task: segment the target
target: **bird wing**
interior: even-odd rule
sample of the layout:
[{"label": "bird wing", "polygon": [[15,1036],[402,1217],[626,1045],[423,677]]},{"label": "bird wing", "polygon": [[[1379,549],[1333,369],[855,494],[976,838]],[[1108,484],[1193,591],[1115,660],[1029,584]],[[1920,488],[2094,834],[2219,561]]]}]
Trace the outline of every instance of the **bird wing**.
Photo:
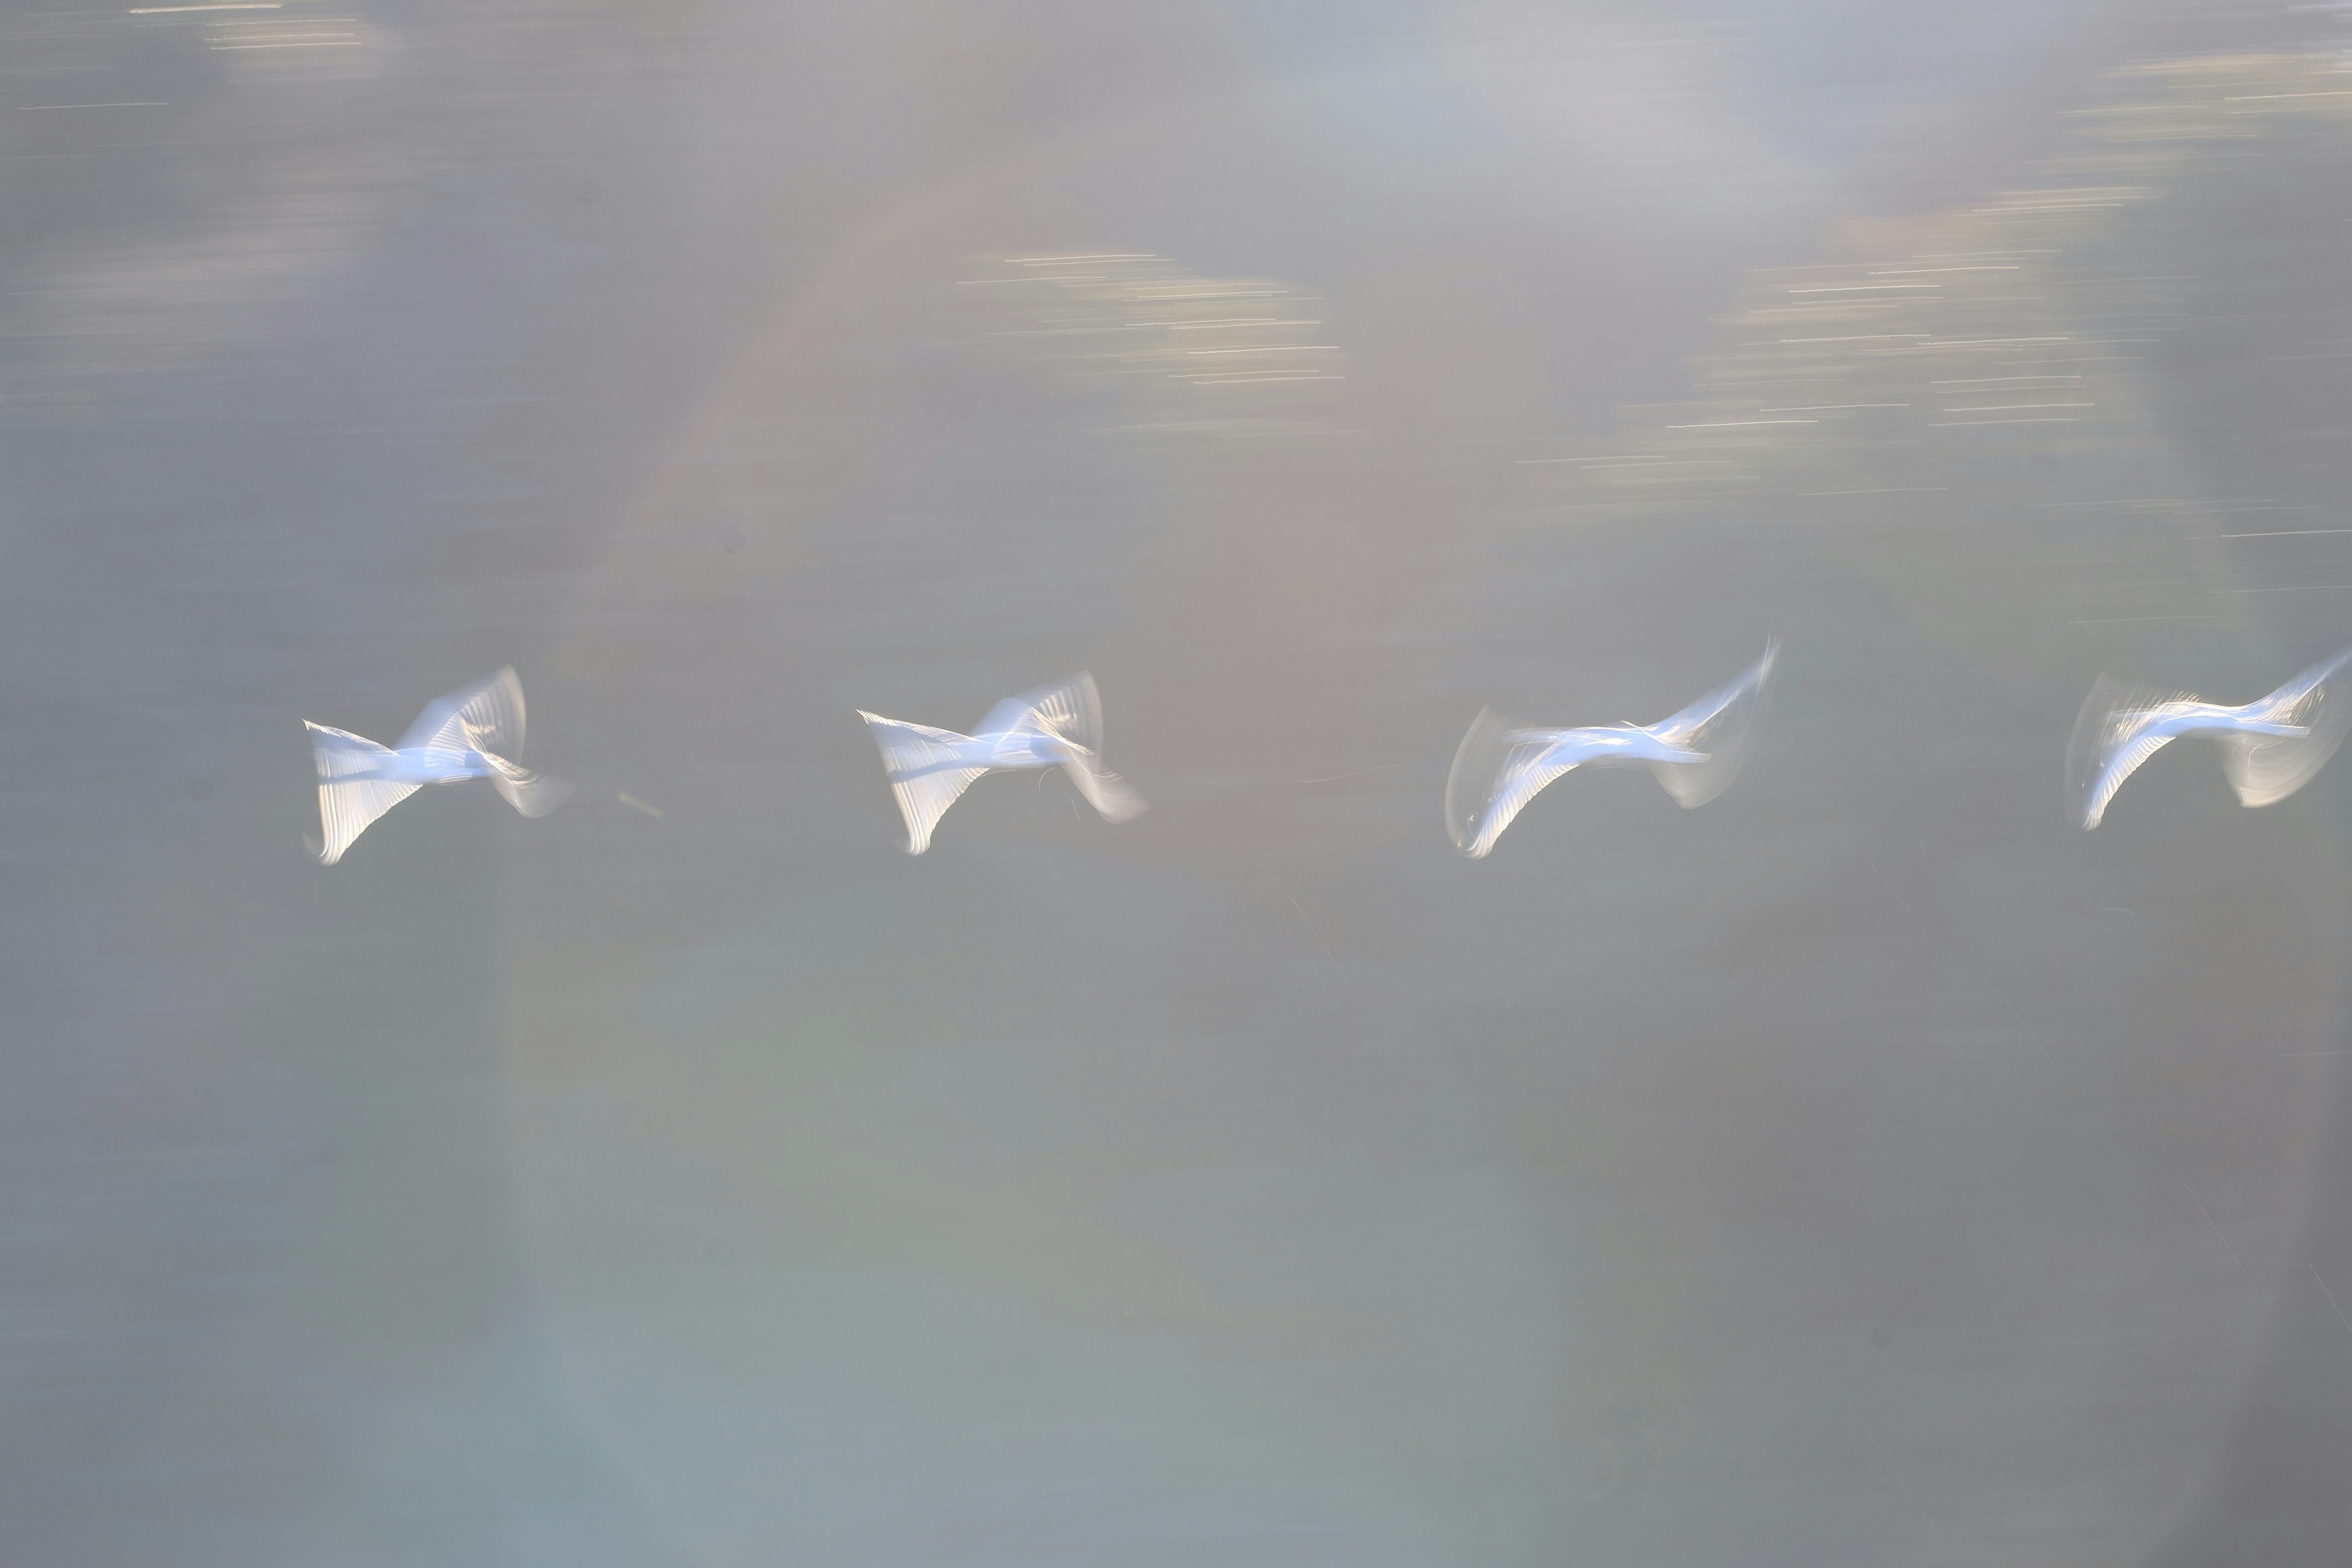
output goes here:
[{"label": "bird wing", "polygon": [[1652,763],[1652,770],[1663,786],[1685,808],[1695,808],[1715,799],[1734,782],[1751,752],[1768,710],[1770,678],[1780,645],[1772,638],[1760,658],[1728,682],[1646,731],[1654,738],[1682,749],[1706,754],[1704,763]]},{"label": "bird wing", "polygon": [[519,755],[523,744],[525,721],[524,696],[515,671],[509,666],[491,676],[428,703],[398,742],[399,749],[471,750],[505,758]]},{"label": "bird wing", "polygon": [[1553,748],[1550,740],[1524,739],[1510,721],[1490,709],[1482,709],[1460,744],[1447,780],[1444,805],[1448,836],[1468,858],[1484,858],[1514,818],[1549,784],[1578,764],[1578,761],[1538,765],[1538,760]]},{"label": "bird wing", "polygon": [[1065,763],[1064,768],[1077,788],[1106,820],[1118,824],[1131,819],[1148,810],[1148,804],[1135,788],[1117,773],[1091,766],[1087,758],[1080,757]]},{"label": "bird wing", "polygon": [[890,720],[859,710],[880,751],[891,788],[907,823],[908,837],[908,854],[919,855],[928,848],[936,822],[972,782],[990,770],[961,763],[961,742],[970,739],[950,731]]},{"label": "bird wing", "polygon": [[1098,755],[1102,745],[1102,722],[1099,695],[1090,673],[1082,672],[1069,679],[999,702],[982,721],[978,733],[992,734],[1024,731],[1053,735]]},{"label": "bird wing", "polygon": [[573,787],[569,782],[534,772],[493,752],[483,752],[486,761],[490,764],[490,779],[497,791],[525,817],[535,818],[550,814],[566,799]]},{"label": "bird wing", "polygon": [[1081,672],[1068,679],[999,702],[981,722],[980,734],[1032,733],[1050,735],[1068,742],[1080,753],[1062,765],[1077,788],[1105,818],[1115,823],[1130,819],[1147,809],[1147,803],[1129,783],[1099,765],[1103,727],[1099,693],[1089,672]]},{"label": "bird wing", "polygon": [[419,787],[415,784],[379,777],[392,751],[360,736],[305,721],[317,766],[322,835],[320,858],[322,864],[333,865],[362,831]]},{"label": "bird wing", "polygon": [[2292,737],[2238,733],[2221,736],[2224,772],[2244,806],[2260,807],[2279,802],[2299,790],[2326,763],[2352,729],[2352,693],[2346,690],[2346,668],[2352,663],[2352,649],[2347,649],[2305,669],[2266,698],[2259,707],[2259,717],[2268,721],[2302,727],[2305,733]]},{"label": "bird wing", "polygon": [[2139,686],[2101,675],[2086,697],[2069,741],[2065,778],[2084,828],[2095,828],[2122,782],[2174,738],[2150,731],[2170,704],[2196,700],[2193,694]]}]

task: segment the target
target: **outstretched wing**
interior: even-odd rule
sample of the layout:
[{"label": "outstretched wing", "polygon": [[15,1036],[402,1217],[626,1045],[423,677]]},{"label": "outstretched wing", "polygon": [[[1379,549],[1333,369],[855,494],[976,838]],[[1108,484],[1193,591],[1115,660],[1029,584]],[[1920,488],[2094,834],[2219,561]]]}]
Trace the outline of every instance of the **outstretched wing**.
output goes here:
[{"label": "outstretched wing", "polygon": [[2066,763],[2066,784],[2077,808],[2078,820],[2086,830],[2095,828],[2122,782],[2174,738],[2152,728],[2170,704],[2195,700],[2192,694],[2135,685],[2101,675],[2082,707],[2070,739]]},{"label": "outstretched wing", "polygon": [[1695,808],[1715,799],[1735,781],[1751,753],[1768,710],[1770,679],[1780,645],[1772,638],[1761,658],[1734,679],[1646,731],[1653,737],[1685,750],[1706,753],[1705,762],[1652,763],[1653,771],[1663,786],[1685,808]]},{"label": "outstretched wing", "polygon": [[1099,695],[1090,673],[1082,672],[1067,679],[999,702],[982,721],[978,732],[987,734],[1029,731],[1056,736],[1098,756],[1102,748],[1102,722]]},{"label": "outstretched wing", "polygon": [[1454,843],[1468,858],[1485,858],[1514,818],[1549,784],[1578,764],[1575,761],[1540,764],[1538,761],[1553,748],[1550,739],[1530,739],[1491,709],[1482,709],[1460,744],[1448,776],[1444,804],[1447,830]]},{"label": "outstretched wing", "polygon": [[524,698],[516,671],[509,666],[489,677],[428,703],[398,742],[399,749],[471,750],[505,758],[519,756],[523,745],[525,722]]},{"label": "outstretched wing", "polygon": [[383,776],[392,751],[360,736],[305,721],[317,765],[322,837],[320,858],[322,864],[333,865],[362,832],[419,786],[414,784],[396,782]]},{"label": "outstretched wing", "polygon": [[891,788],[907,823],[908,837],[908,854],[919,855],[928,848],[936,822],[971,784],[989,769],[965,764],[961,743],[969,738],[944,730],[886,719],[859,710],[878,746]]},{"label": "outstretched wing", "polygon": [[499,794],[525,817],[535,818],[550,814],[566,799],[572,789],[571,783],[532,771],[492,752],[483,753],[490,767],[491,782]]},{"label": "outstretched wing", "polygon": [[1063,766],[1080,792],[1105,819],[1115,824],[1129,820],[1148,810],[1148,804],[1135,788],[1117,773],[1091,767],[1087,758],[1076,758]]},{"label": "outstretched wing", "polygon": [[2301,672],[2263,701],[2256,716],[2266,721],[2300,727],[2304,735],[2281,737],[2241,733],[2221,735],[2222,761],[2226,775],[2244,806],[2260,807],[2279,802],[2299,790],[2326,763],[2352,729],[2352,692],[2346,689],[2347,667],[2352,667],[2352,649],[2347,649]]}]

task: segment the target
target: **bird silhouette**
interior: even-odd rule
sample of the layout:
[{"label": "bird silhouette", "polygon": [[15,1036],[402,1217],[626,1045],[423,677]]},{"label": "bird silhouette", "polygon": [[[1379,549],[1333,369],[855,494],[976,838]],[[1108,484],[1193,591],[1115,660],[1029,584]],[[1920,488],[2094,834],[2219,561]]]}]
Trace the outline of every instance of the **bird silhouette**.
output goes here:
[{"label": "bird silhouette", "polygon": [[2295,793],[2322,769],[2352,728],[2352,693],[2345,689],[2352,647],[2306,668],[2266,697],[2234,708],[2207,702],[2191,693],[2138,686],[2102,675],[2085,699],[2067,749],[2066,783],[2083,828],[2095,829],[2124,781],[2169,742],[2186,735],[2210,734],[2220,742],[2224,773],[2245,807],[2272,805]]},{"label": "bird silhouette", "polygon": [[1471,858],[1486,858],[1506,828],[1537,795],[1559,776],[1580,766],[1607,767],[1648,766],[1672,797],[1686,808],[1703,805],[1727,788],[1745,763],[1766,711],[1769,680],[1780,647],[1774,639],[1759,660],[1727,683],[1662,721],[1644,727],[1629,723],[1566,729],[1517,727],[1490,709],[1481,710],[1457,751],[1446,786],[1445,813],[1448,832],[1459,850]]},{"label": "bird silhouette", "polygon": [[486,777],[524,816],[538,817],[554,809],[570,791],[570,784],[529,771],[509,758],[522,748],[526,708],[519,679],[511,667],[428,704],[393,749],[350,732],[305,721],[316,760],[323,838],[312,847],[322,864],[333,865],[367,827],[419,787]]},{"label": "bird silhouette", "polygon": [[1083,672],[1066,680],[997,703],[972,735],[889,719],[859,710],[879,748],[890,785],[907,823],[910,856],[925,852],[940,817],[971,784],[985,773],[1063,767],[1084,795],[1107,820],[1119,823],[1142,813],[1147,804],[1126,782],[1099,764],[1102,724],[1098,693],[1091,675]]}]

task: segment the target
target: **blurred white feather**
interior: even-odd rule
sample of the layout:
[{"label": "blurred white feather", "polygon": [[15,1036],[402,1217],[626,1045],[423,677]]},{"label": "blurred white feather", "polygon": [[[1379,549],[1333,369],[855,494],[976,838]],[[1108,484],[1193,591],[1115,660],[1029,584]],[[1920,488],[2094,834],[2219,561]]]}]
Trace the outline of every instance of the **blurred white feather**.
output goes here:
[{"label": "blurred white feather", "polygon": [[570,792],[569,784],[521,767],[506,754],[521,751],[526,711],[519,678],[509,667],[428,704],[393,749],[354,734],[306,721],[317,766],[322,836],[315,849],[322,864],[334,864],[369,826],[423,785],[486,778],[524,816],[537,817],[553,810]]},{"label": "blurred white feather", "polygon": [[1082,672],[1067,680],[999,702],[971,735],[890,719],[859,710],[879,748],[890,785],[907,823],[910,856],[926,851],[938,820],[971,784],[988,772],[1063,767],[1086,799],[1108,820],[1120,823],[1143,812],[1147,804],[1123,779],[1099,766],[1102,723],[1098,693],[1090,674]]},{"label": "blurred white feather", "polygon": [[1447,782],[1444,806],[1449,837],[1466,857],[1482,858],[1527,805],[1556,778],[1579,767],[1648,766],[1670,795],[1686,809],[1704,805],[1726,790],[1747,763],[1767,708],[1770,676],[1780,646],[1774,639],[1759,659],[1728,682],[1658,723],[1559,729],[1517,727],[1491,710],[1482,710],[1457,751]]},{"label": "blurred white feather", "polygon": [[2236,708],[2205,702],[2190,692],[2159,690],[2100,676],[2080,710],[2067,750],[2066,783],[2083,828],[2095,829],[2124,781],[2164,746],[2185,735],[2208,734],[2220,742],[2224,773],[2243,805],[2253,808],[2272,805],[2295,793],[2321,770],[2352,728],[2352,693],[2344,689],[2352,647],[2305,669],[2269,695]]}]

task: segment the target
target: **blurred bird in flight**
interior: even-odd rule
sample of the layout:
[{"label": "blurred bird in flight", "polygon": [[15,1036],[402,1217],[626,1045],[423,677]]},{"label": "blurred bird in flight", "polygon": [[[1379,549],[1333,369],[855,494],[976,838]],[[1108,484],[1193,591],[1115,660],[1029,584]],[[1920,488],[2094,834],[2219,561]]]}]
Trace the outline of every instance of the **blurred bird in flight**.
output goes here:
[{"label": "blurred bird in flight", "polygon": [[1447,783],[1444,805],[1447,828],[1457,848],[1471,858],[1485,858],[1515,817],[1551,782],[1577,767],[1648,766],[1670,795],[1686,809],[1706,804],[1726,790],[1744,766],[1765,713],[1770,676],[1780,646],[1774,639],[1759,660],[1727,683],[1662,721],[1643,728],[1630,723],[1567,729],[1516,727],[1491,710],[1482,710],[1459,747]]},{"label": "blurred bird in flight", "polygon": [[524,697],[515,670],[507,667],[490,677],[426,705],[394,749],[345,731],[306,721],[317,766],[323,841],[312,846],[322,864],[334,864],[368,826],[419,787],[486,777],[525,816],[541,816],[559,805],[572,786],[521,767],[509,758],[522,750],[525,719]]},{"label": "blurred bird in flight", "polygon": [[2191,693],[2154,689],[2100,676],[2080,711],[2068,749],[2066,780],[2082,827],[2094,830],[2123,782],[2166,744],[2184,735],[2208,734],[2219,741],[2224,773],[2245,807],[2272,805],[2295,793],[2322,769],[2352,728],[2352,693],[2345,689],[2347,669],[2352,669],[2352,647],[2305,669],[2267,696],[2236,708],[2205,702]]},{"label": "blurred bird in flight", "polygon": [[910,856],[925,852],[938,820],[971,783],[987,772],[1063,767],[1082,794],[1108,821],[1123,822],[1143,812],[1147,803],[1118,776],[1099,766],[1102,723],[1098,693],[1090,674],[1081,673],[1068,680],[1002,701],[987,714],[973,735],[892,720],[859,710],[878,745],[890,785],[907,823]]}]

